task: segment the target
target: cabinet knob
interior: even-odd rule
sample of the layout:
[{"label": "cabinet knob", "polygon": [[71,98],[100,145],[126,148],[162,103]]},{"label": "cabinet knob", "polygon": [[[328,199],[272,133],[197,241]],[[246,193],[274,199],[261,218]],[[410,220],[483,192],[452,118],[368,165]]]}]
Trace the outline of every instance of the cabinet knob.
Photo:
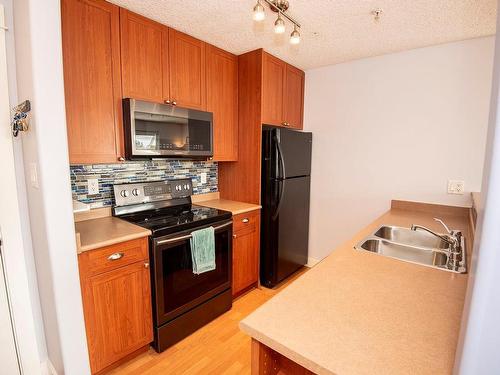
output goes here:
[{"label": "cabinet knob", "polygon": [[121,259],[124,255],[124,253],[120,252],[116,253],[114,253],[109,256],[108,259],[108,260],[113,261]]},{"label": "cabinet knob", "polygon": [[149,268],[149,262],[145,262],[144,264],[144,268],[147,268],[145,269]]},{"label": "cabinet knob", "polygon": [[176,106],[177,104],[176,100],[173,100],[172,103],[172,105]]},{"label": "cabinet knob", "polygon": [[123,157],[118,157],[118,161],[125,161],[125,158]]},{"label": "cabinet knob", "polygon": [[235,234],[233,234],[233,238],[237,238],[237,235]]},{"label": "cabinet knob", "polygon": [[171,101],[169,100],[165,100],[164,103],[167,104],[171,104]]},{"label": "cabinet knob", "polygon": [[243,219],[242,220],[243,223],[248,223],[249,221],[249,219],[247,218],[245,218]]}]

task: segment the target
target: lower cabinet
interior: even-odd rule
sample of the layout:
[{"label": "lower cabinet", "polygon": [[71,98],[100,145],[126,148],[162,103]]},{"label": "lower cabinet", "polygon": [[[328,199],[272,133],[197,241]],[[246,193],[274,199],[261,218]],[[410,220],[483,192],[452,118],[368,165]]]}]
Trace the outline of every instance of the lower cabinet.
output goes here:
[{"label": "lower cabinet", "polygon": [[238,296],[253,286],[257,286],[259,278],[259,264],[260,242],[260,211],[256,210],[251,212],[235,215],[233,217],[233,266],[232,287],[234,297]]},{"label": "lower cabinet", "polygon": [[80,278],[90,362],[92,374],[102,373],[113,367],[129,355],[147,346],[153,339],[150,277],[148,247],[148,238],[141,238],[81,253],[79,259]]}]

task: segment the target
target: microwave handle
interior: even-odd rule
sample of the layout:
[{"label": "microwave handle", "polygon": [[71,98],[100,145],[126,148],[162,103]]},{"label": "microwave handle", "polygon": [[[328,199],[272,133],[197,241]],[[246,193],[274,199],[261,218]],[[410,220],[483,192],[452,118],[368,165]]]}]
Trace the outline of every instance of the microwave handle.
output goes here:
[{"label": "microwave handle", "polygon": [[[187,234],[189,235],[185,235],[177,237],[167,239],[156,242],[156,245],[160,245],[168,243],[175,242],[191,238],[192,237],[191,234]],[[226,227],[230,225],[232,225],[233,222],[231,221],[215,227],[214,226],[214,230],[218,230]]]}]

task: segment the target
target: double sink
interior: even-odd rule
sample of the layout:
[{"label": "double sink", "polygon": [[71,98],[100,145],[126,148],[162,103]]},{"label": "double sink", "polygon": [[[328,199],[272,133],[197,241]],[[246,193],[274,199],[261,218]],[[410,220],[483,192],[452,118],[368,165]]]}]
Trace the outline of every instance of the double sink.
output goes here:
[{"label": "double sink", "polygon": [[464,238],[460,231],[451,231],[443,224],[449,233],[445,234],[436,233],[422,226],[415,225],[410,228],[383,225],[372,234],[366,237],[355,246],[355,250],[366,251],[412,263],[418,264],[446,271],[458,273],[466,273],[466,259]]}]

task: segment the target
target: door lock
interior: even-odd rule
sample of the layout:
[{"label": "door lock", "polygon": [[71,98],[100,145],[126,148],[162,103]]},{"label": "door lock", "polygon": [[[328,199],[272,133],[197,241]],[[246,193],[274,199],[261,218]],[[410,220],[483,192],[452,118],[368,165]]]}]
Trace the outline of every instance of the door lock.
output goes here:
[{"label": "door lock", "polygon": [[31,109],[31,104],[29,100],[26,100],[13,108],[14,114],[11,124],[12,128],[12,133],[14,137],[17,137],[20,131],[28,131],[29,127],[29,121],[28,114]]}]

